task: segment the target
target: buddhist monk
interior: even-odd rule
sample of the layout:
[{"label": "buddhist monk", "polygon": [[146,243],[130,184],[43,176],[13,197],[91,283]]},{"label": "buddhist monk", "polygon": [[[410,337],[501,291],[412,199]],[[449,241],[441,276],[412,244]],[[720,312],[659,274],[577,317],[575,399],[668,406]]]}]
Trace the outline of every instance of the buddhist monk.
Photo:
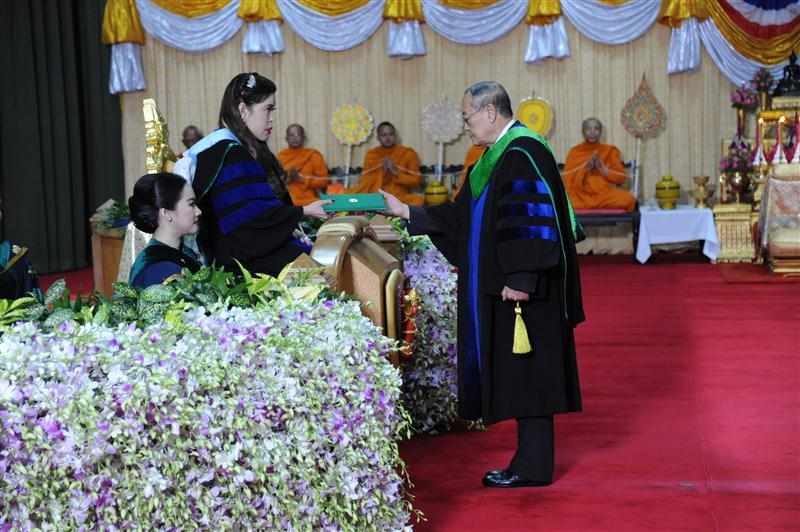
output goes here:
[{"label": "buddhist monk", "polygon": [[573,147],[567,157],[562,175],[568,195],[575,209],[620,209],[630,212],[634,209],[635,199],[628,191],[616,188],[615,185],[624,183],[627,177],[622,164],[619,151],[615,146],[598,142],[602,134],[602,123],[596,118],[588,118],[583,122],[582,131],[585,142]]},{"label": "buddhist monk", "polygon": [[359,184],[348,190],[348,193],[374,193],[381,189],[394,195],[403,202],[412,205],[421,206],[425,203],[422,195],[410,193],[410,189],[421,186],[422,178],[419,169],[419,161],[416,153],[413,149],[396,143],[397,137],[395,128],[390,122],[383,122],[378,126],[377,133],[380,146],[371,149],[366,153],[363,165],[363,170]]},{"label": "buddhist monk", "polygon": [[317,191],[326,188],[329,183],[327,167],[320,152],[314,149],[304,147],[305,139],[305,130],[300,124],[292,124],[287,127],[286,134],[286,140],[289,147],[281,151],[277,156],[287,175],[287,186],[294,205],[305,206],[319,200]]},{"label": "buddhist monk", "polygon": [[475,164],[486,150],[487,149],[483,146],[476,145],[472,144],[469,149],[466,156],[458,185],[452,195],[451,201],[455,201],[455,197],[459,194],[468,176],[469,168]]},{"label": "buddhist monk", "polygon": [[183,130],[182,135],[182,142],[187,150],[204,137],[202,133],[197,126],[189,125]]}]

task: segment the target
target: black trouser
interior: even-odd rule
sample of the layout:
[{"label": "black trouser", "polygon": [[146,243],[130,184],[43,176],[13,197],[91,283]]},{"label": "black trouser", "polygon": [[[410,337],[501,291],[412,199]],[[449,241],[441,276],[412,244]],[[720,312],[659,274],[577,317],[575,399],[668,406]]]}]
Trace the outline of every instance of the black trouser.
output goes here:
[{"label": "black trouser", "polygon": [[553,482],[554,458],[553,415],[517,418],[518,436],[518,443],[517,450],[508,468],[516,474],[530,480],[545,482]]}]

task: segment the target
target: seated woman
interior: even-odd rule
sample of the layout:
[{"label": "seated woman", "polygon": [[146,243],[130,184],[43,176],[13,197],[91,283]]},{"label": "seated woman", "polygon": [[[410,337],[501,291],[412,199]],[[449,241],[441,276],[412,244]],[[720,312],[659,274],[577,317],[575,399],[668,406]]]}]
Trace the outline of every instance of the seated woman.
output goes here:
[{"label": "seated woman", "polygon": [[[37,274],[34,269],[27,254],[28,249],[17,245],[8,240],[0,239],[0,299],[17,299],[32,295],[40,297],[41,293]],[[2,200],[0,200],[0,222],[2,219]]]},{"label": "seated woman", "polygon": [[182,272],[183,268],[187,268],[194,273],[202,266],[194,253],[182,244],[182,238],[187,235],[196,233],[201,212],[195,203],[195,195],[191,186],[181,177],[171,173],[145,174],[135,184],[133,194],[128,201],[132,220],[137,229],[149,233],[153,233],[153,237],[145,248],[140,252],[131,268],[129,279],[131,285],[142,288],[161,283],[172,275]]},{"label": "seated woman", "polygon": [[634,210],[636,200],[628,191],[616,188],[615,185],[625,183],[626,177],[619,152],[615,146],[599,142],[603,128],[602,123],[597,118],[588,118],[583,122],[582,131],[585,142],[573,147],[568,154],[562,175],[567,193],[575,209],[620,209],[630,212]]},{"label": "seated woman", "polygon": [[237,261],[250,271],[275,275],[302,253],[310,250],[310,245],[298,231],[298,224],[303,215],[326,219],[323,205],[331,201],[316,201],[306,206],[294,206],[282,177],[283,168],[266,143],[273,130],[273,121],[276,108],[276,85],[270,80],[256,73],[242,73],[231,79],[224,92],[219,115],[219,129],[206,136],[186,153],[197,164],[192,183],[200,206],[205,214],[198,241],[210,260],[232,271],[239,272]]},{"label": "seated woman", "polygon": [[310,148],[304,147],[305,139],[305,130],[300,124],[292,124],[287,127],[286,134],[286,140],[289,147],[278,153],[278,158],[287,174],[287,185],[292,201],[296,205],[304,206],[319,201],[318,190],[323,190],[329,185],[328,170],[320,151]]},{"label": "seated woman", "polygon": [[349,193],[375,193],[381,189],[395,196],[406,204],[420,206],[424,204],[424,200],[421,195],[411,193],[409,189],[421,186],[422,176],[419,170],[419,160],[415,151],[411,148],[396,143],[397,135],[394,126],[388,122],[382,122],[377,129],[377,134],[380,145],[367,151],[363,165],[364,170],[361,176],[359,184],[347,191]]}]

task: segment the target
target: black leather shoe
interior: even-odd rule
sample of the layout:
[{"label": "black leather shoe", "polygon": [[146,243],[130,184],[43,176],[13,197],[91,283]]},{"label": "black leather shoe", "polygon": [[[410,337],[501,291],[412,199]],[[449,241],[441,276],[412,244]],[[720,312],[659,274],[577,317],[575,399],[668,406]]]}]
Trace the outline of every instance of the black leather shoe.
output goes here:
[{"label": "black leather shoe", "polygon": [[510,473],[510,470],[506,469],[501,469],[503,470],[492,470],[487,472],[484,476],[484,478],[491,478],[500,476],[505,475]]},{"label": "black leather shoe", "polygon": [[487,487],[507,488],[526,487],[545,486],[551,484],[551,481],[537,481],[528,479],[518,475],[507,469],[498,472],[498,474],[489,476],[489,472],[483,479],[483,485]]}]

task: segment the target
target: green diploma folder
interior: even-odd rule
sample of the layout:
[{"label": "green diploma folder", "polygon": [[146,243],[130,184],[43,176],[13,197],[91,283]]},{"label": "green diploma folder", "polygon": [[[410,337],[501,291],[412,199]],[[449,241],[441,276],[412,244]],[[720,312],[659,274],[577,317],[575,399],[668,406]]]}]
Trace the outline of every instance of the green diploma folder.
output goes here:
[{"label": "green diploma folder", "polygon": [[387,209],[387,205],[382,195],[378,193],[369,193],[365,194],[335,194],[331,195],[325,194],[320,194],[320,199],[325,200],[333,200],[333,203],[327,204],[323,206],[324,212],[362,211],[382,211]]}]

